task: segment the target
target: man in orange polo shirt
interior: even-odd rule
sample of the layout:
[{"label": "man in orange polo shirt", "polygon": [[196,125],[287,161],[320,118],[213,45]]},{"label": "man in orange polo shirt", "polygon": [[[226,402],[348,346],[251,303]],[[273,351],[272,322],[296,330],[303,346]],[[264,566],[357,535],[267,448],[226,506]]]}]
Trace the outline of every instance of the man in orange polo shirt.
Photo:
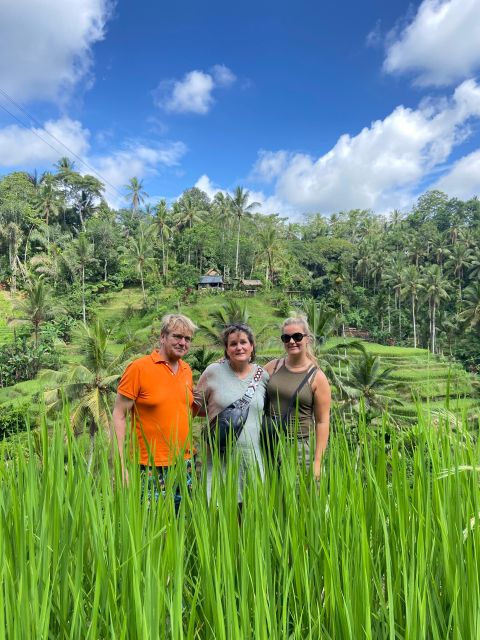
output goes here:
[{"label": "man in orange polo shirt", "polygon": [[[193,400],[193,381],[190,366],[181,359],[188,352],[196,327],[189,318],[178,314],[169,314],[162,319],[159,347],[150,354],[133,361],[126,369],[119,383],[113,414],[113,421],[118,444],[124,478],[128,482],[128,474],[125,466],[124,451],[126,428],[126,417],[129,412],[132,420],[132,428],[139,451],[143,488],[147,484],[149,493],[154,492],[156,498],[163,492],[168,468],[180,458],[184,457],[187,473],[187,483],[191,481],[190,419]],[[175,499],[177,508],[180,498],[178,491]]]}]

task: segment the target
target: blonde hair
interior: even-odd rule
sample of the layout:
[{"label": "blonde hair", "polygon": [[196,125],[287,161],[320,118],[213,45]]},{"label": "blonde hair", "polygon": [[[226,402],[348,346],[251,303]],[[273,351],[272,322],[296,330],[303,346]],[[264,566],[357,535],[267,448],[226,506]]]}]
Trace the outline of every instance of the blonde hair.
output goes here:
[{"label": "blonde hair", "polygon": [[173,330],[175,326],[180,325],[182,326],[184,330],[193,335],[197,327],[189,318],[181,314],[166,314],[161,320],[161,328],[160,332],[161,336],[166,336]]},{"label": "blonde hair", "polygon": [[318,362],[314,354],[312,346],[314,338],[311,332],[306,316],[302,315],[297,315],[299,316],[290,317],[285,320],[282,325],[282,332],[284,332],[285,328],[291,325],[296,324],[301,325],[305,334],[307,334],[306,352],[307,356],[312,363],[318,366]]}]

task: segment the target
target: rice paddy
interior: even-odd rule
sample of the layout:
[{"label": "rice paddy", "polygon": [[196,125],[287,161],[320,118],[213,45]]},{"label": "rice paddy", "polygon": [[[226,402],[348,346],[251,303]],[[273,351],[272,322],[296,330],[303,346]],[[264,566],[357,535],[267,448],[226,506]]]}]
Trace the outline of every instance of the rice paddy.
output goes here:
[{"label": "rice paddy", "polygon": [[107,441],[97,439],[93,461],[82,442],[70,438],[67,412],[50,434],[45,424],[40,431],[27,433],[18,446],[14,438],[0,468],[0,552],[1,556],[0,627],[7,638],[175,638],[198,639],[402,638],[463,639],[480,637],[480,476],[478,443],[461,423],[455,430],[441,423],[433,426],[422,412],[408,439],[385,416],[381,427],[369,428],[362,417],[352,428],[336,422],[320,483],[294,464],[295,451],[283,450],[281,469],[271,469],[263,483],[256,472],[246,480],[243,509],[239,516],[236,497],[236,460],[229,460],[227,475],[217,474],[211,504],[207,502],[205,484],[201,475],[175,517],[172,500],[167,499],[151,505],[142,500],[138,473],[131,467],[129,487],[122,486],[117,461]]}]

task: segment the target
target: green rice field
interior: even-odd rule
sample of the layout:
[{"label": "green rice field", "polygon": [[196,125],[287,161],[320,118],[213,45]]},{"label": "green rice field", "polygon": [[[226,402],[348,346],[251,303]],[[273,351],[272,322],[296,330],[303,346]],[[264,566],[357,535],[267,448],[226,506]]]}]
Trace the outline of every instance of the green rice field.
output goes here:
[{"label": "green rice field", "polygon": [[480,637],[480,446],[461,423],[452,431],[448,425],[431,426],[423,412],[406,440],[385,415],[381,428],[366,428],[363,418],[348,433],[339,421],[334,427],[320,483],[295,465],[293,449],[282,451],[282,466],[269,471],[263,483],[257,471],[246,480],[242,514],[238,512],[236,490],[237,460],[228,459],[226,476],[217,473],[212,499],[209,505],[202,475],[183,502],[177,519],[170,498],[151,505],[141,500],[138,473],[131,467],[129,487],[122,486],[116,458],[105,440],[97,440],[93,460],[83,442],[70,438],[67,413],[48,434],[47,428],[23,435],[21,445],[12,440],[0,464],[0,629],[4,638],[141,639],[157,638],[216,639],[361,639],[472,639]]}]

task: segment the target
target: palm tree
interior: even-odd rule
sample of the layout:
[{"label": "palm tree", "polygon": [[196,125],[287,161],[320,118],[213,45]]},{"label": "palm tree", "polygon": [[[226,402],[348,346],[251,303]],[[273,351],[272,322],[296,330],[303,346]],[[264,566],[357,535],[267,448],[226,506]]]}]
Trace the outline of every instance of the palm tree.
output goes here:
[{"label": "palm tree", "polygon": [[[176,216],[177,229],[183,229],[188,227],[191,231],[193,227],[194,223],[202,222],[204,218],[208,213],[207,209],[202,209],[202,206],[197,197],[194,190],[187,190],[177,202],[175,203],[174,208]],[[188,247],[187,264],[190,264],[191,254],[191,238],[188,238]]]},{"label": "palm tree", "polygon": [[8,247],[8,257],[11,276],[11,284],[10,288],[12,293],[16,293],[17,275],[18,271],[24,271],[24,267],[21,263],[19,256],[19,249],[22,242],[23,236],[20,226],[14,222],[9,222],[5,227],[0,229],[0,237],[4,238]]},{"label": "palm tree", "polygon": [[35,206],[36,211],[40,214],[45,221],[47,234],[47,253],[49,252],[50,236],[49,223],[58,215],[60,204],[60,200],[51,174],[49,174],[44,180],[38,193]]},{"label": "palm tree", "polygon": [[23,317],[31,322],[34,332],[35,348],[38,348],[39,340],[39,330],[42,323],[56,316],[62,310],[59,306],[55,305],[51,289],[44,281],[43,276],[37,278],[32,278],[27,285],[25,292],[26,296],[19,304],[19,309]]},{"label": "palm tree", "polygon": [[401,280],[403,281],[403,285],[400,290],[401,295],[410,297],[412,313],[413,336],[414,344],[414,348],[417,348],[416,314],[416,309],[415,304],[418,299],[419,293],[422,288],[421,279],[418,270],[414,265],[409,265],[403,272]]},{"label": "palm tree", "polygon": [[130,344],[117,356],[110,351],[110,337],[112,330],[107,329],[100,319],[96,319],[90,326],[84,325],[80,327],[77,336],[82,362],[74,360],[67,364],[67,368],[59,372],[47,371],[42,377],[47,383],[47,389],[44,395],[48,410],[58,409],[65,398],[73,408],[71,419],[72,426],[77,431],[86,425],[92,438],[98,429],[109,429],[110,419],[110,408],[113,403],[114,393],[127,359],[131,354]]},{"label": "palm tree", "polygon": [[94,259],[94,246],[88,239],[85,233],[80,233],[79,235],[73,244],[73,248],[74,254],[80,275],[81,279],[82,299],[82,315],[84,326],[86,323],[86,306],[85,283],[85,272],[86,268]]},{"label": "palm tree", "polygon": [[150,261],[153,255],[153,249],[152,236],[155,230],[155,225],[146,225],[143,221],[139,227],[136,236],[129,238],[128,253],[129,258],[134,262],[136,270],[138,271],[140,278],[144,304],[146,304],[146,294],[144,282],[144,276],[145,268]]},{"label": "palm tree", "polygon": [[[210,312],[209,317],[211,320],[211,326],[204,324],[200,324],[202,331],[212,340],[215,345],[222,345],[220,336],[225,327],[235,323],[244,324],[248,324],[250,316],[246,301],[242,302],[233,299],[229,299],[220,307]],[[257,334],[257,338],[267,328],[263,327]]]},{"label": "palm tree", "polygon": [[464,310],[459,315],[459,319],[463,322],[468,323],[469,329],[476,330],[480,333],[480,281],[476,281],[465,288],[464,293]]},{"label": "palm tree", "polygon": [[265,263],[265,279],[267,284],[274,281],[273,275],[275,271],[275,266],[280,262],[285,262],[282,258],[282,244],[279,235],[279,230],[276,217],[272,216],[261,220],[261,224],[258,226],[257,237],[260,253]]},{"label": "palm tree", "polygon": [[472,251],[463,243],[458,242],[453,245],[449,252],[449,258],[446,263],[446,266],[450,268],[454,276],[458,277],[459,293],[459,300],[462,301],[462,284],[464,272],[464,267],[470,267],[473,256]]},{"label": "palm tree", "polygon": [[163,199],[156,205],[155,210],[154,223],[161,241],[162,255],[162,274],[165,286],[167,284],[168,276],[168,245],[165,244],[170,239],[171,229],[170,223],[171,221],[171,214],[167,207],[166,201]]},{"label": "palm tree", "polygon": [[203,344],[202,346],[195,349],[188,354],[187,359],[192,369],[195,373],[200,374],[205,370],[207,366],[218,359],[218,351],[211,350]]},{"label": "palm tree", "polygon": [[379,411],[383,410],[388,404],[398,404],[399,401],[391,397],[385,392],[392,383],[391,374],[394,369],[393,367],[389,367],[382,369],[379,358],[363,351],[354,363],[351,369],[347,387],[348,395],[345,399],[347,404],[353,405],[357,411],[363,401],[368,414],[372,417]]},{"label": "palm tree", "polygon": [[148,195],[143,188],[143,180],[139,181],[137,177],[132,177],[128,184],[124,187],[127,191],[127,196],[131,203],[131,207],[135,214],[139,207],[143,203],[145,199]]},{"label": "palm tree", "polygon": [[261,203],[255,202],[248,203],[250,196],[249,191],[239,186],[237,186],[234,191],[233,196],[231,196],[231,205],[233,214],[237,219],[237,236],[236,249],[235,272],[235,277],[238,282],[239,251],[240,235],[241,219],[254,209],[259,207]]},{"label": "palm tree", "polygon": [[439,266],[435,264],[428,266],[424,272],[424,277],[422,282],[422,286],[425,293],[425,298],[428,302],[429,306],[430,332],[430,343],[432,353],[435,353],[436,321],[436,314],[441,301],[449,298],[448,290],[449,286],[448,282],[444,277]]}]

